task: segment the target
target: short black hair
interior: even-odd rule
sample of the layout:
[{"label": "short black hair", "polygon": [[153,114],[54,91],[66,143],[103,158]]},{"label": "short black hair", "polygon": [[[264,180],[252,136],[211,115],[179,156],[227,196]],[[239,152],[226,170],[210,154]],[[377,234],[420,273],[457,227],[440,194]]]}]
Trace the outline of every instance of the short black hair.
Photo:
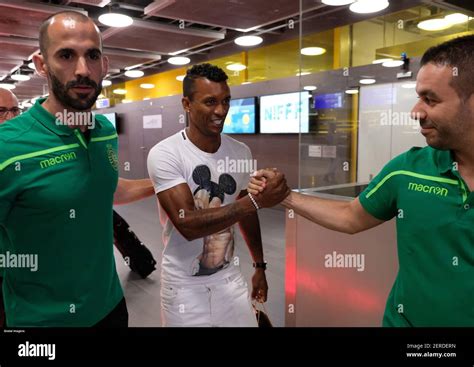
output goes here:
[{"label": "short black hair", "polygon": [[187,70],[186,76],[183,81],[183,96],[188,97],[191,101],[194,91],[194,81],[201,78],[205,78],[217,83],[226,82],[228,78],[227,74],[223,70],[217,66],[206,63],[198,64]]},{"label": "short black hair", "polygon": [[[85,23],[86,22],[93,22],[93,20],[87,16],[80,12],[67,10],[68,11],[62,11],[51,15],[44,20],[40,26],[39,33],[39,41],[40,51],[42,55],[46,57],[49,44],[48,29],[51,23],[53,18],[60,16],[68,16],[79,22]],[[102,37],[99,31],[101,46],[102,48]]]},{"label": "short black hair", "polygon": [[430,48],[424,54],[420,62],[421,66],[431,63],[443,66],[448,66],[453,68],[453,76],[451,84],[461,99],[466,100],[474,93],[474,35],[459,37]]}]

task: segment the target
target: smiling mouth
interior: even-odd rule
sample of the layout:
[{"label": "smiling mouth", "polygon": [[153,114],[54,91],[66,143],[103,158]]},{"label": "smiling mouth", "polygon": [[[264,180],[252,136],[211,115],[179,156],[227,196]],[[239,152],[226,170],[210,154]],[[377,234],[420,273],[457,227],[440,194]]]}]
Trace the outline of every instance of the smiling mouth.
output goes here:
[{"label": "smiling mouth", "polygon": [[223,124],[223,120],[212,120],[213,124],[217,126],[221,126]]}]

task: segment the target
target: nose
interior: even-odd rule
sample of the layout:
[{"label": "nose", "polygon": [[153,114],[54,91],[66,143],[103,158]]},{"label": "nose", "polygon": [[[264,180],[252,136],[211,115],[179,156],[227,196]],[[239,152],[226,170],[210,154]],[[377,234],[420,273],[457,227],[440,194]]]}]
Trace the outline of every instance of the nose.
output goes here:
[{"label": "nose", "polygon": [[228,108],[222,104],[221,103],[217,105],[214,111],[214,113],[216,116],[223,117],[227,112]]},{"label": "nose", "polygon": [[76,65],[75,76],[78,77],[89,77],[90,75],[90,71],[86,60],[85,57],[79,57]]},{"label": "nose", "polygon": [[425,110],[423,109],[421,105],[421,101],[418,101],[412,109],[411,112],[411,118],[415,120],[424,120],[427,118],[427,114]]}]

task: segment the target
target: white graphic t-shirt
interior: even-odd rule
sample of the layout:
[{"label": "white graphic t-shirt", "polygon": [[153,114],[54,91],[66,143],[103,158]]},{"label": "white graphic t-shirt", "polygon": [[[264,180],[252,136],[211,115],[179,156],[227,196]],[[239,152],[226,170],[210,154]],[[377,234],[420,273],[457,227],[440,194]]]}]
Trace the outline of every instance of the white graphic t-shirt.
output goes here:
[{"label": "white graphic t-shirt", "polygon": [[[192,143],[187,136],[184,129],[176,134],[162,141],[152,148],[148,157],[148,172],[157,193],[164,191],[183,183],[188,185],[194,198],[195,208],[199,210],[227,205],[235,201],[241,190],[245,190],[249,182],[250,174],[255,168],[252,164],[252,156],[249,148],[244,144],[226,135],[221,134],[221,145],[216,153],[208,153],[201,150]],[[160,207],[160,221],[163,227],[163,241],[165,246],[163,254],[162,267],[162,282],[169,283],[204,284],[230,276],[240,271],[237,261],[233,259],[234,247],[234,225],[217,233],[191,241],[186,240],[174,226],[164,210]]]}]

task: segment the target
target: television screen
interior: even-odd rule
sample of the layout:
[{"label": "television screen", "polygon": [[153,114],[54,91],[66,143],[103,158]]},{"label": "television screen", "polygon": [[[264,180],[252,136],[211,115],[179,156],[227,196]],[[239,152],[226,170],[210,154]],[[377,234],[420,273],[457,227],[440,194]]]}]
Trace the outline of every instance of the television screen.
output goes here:
[{"label": "television screen", "polygon": [[314,99],[314,108],[317,109],[327,109],[342,108],[343,104],[343,94],[341,93],[332,93],[330,94],[324,94],[316,95]]},{"label": "television screen", "polygon": [[310,94],[307,92],[290,93],[274,95],[269,95],[260,97],[260,133],[309,133],[309,98]]},{"label": "television screen", "polygon": [[108,113],[106,114],[101,114],[105,117],[111,122],[115,129],[116,127],[117,129],[116,125],[116,113]]},{"label": "television screen", "polygon": [[230,134],[254,134],[256,131],[256,119],[255,115],[256,109],[255,99],[254,97],[248,98],[231,100],[230,104],[230,108],[224,123],[223,133]]}]

